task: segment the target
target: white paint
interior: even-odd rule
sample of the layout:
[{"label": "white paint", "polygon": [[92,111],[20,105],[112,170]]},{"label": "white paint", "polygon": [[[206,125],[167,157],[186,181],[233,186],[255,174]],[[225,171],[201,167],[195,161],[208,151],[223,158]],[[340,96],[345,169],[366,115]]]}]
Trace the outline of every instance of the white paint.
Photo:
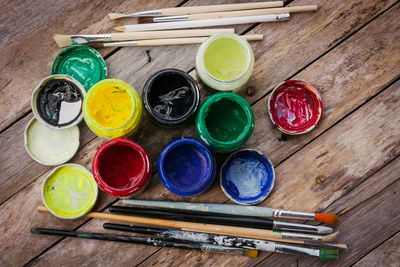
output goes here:
[{"label": "white paint", "polygon": [[79,147],[79,128],[75,126],[68,129],[61,129],[57,130],[51,129],[43,125],[34,118],[28,123],[28,124],[25,130],[25,147],[29,155],[36,161],[41,164],[49,166],[55,166],[66,162],[74,156]]},{"label": "white paint", "polygon": [[62,100],[60,108],[58,124],[63,124],[68,123],[72,121],[78,117],[81,112],[82,106],[82,101],[73,102],[69,102],[63,101]]}]

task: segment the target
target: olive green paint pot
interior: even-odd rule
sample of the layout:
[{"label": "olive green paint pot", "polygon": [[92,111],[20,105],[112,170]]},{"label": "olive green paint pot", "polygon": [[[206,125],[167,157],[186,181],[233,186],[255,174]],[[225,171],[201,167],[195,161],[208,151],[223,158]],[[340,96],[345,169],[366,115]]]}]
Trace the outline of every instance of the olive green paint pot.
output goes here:
[{"label": "olive green paint pot", "polygon": [[100,53],[96,50],[90,47],[82,45],[73,45],[61,51],[56,57],[53,62],[51,70],[51,74],[65,74],[71,76],[80,82],[84,87],[87,92],[93,85],[101,80],[106,79],[107,75],[107,69],[106,64]]},{"label": "olive green paint pot", "polygon": [[196,129],[201,139],[214,149],[214,150],[222,152],[228,152],[233,151],[241,147],[250,137],[254,129],[254,116],[251,107],[245,99],[235,93],[226,92],[215,94],[205,100],[198,113],[196,119]]}]

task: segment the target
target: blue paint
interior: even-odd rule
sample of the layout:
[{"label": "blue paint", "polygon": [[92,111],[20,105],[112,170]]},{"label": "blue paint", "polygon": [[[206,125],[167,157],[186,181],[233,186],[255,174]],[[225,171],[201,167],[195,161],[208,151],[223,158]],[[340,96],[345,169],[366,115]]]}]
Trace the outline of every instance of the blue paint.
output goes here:
[{"label": "blue paint", "polygon": [[238,151],[231,155],[225,162],[221,169],[221,187],[225,194],[233,201],[239,204],[248,204],[246,205],[256,204],[264,200],[272,190],[274,185],[275,175],[273,166],[270,160],[260,152],[252,149]]},{"label": "blue paint", "polygon": [[162,151],[158,160],[158,171],[160,179],[164,186],[172,192],[178,195],[185,196],[192,196],[200,193],[208,188],[212,184],[216,171],[216,165],[214,157],[208,147],[201,142],[193,138],[180,138],[169,143]]}]

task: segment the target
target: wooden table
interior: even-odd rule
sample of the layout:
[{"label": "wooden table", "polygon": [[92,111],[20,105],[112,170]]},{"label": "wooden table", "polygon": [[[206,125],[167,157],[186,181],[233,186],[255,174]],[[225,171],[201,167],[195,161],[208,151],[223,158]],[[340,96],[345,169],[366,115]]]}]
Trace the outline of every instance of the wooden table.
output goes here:
[{"label": "wooden table", "polygon": [[[256,260],[245,257],[99,241],[34,235],[30,234],[30,227],[49,227],[100,232],[104,221],[92,219],[62,220],[36,211],[36,207],[42,204],[40,191],[43,179],[52,168],[42,166],[31,159],[23,148],[23,129],[33,116],[30,107],[31,91],[41,79],[49,75],[52,61],[60,50],[52,40],[52,33],[93,33],[110,31],[114,25],[105,15],[112,11],[121,12],[174,6],[208,4],[225,1],[176,0],[138,1],[84,1],[80,0],[34,1],[2,0],[0,19],[1,46],[0,69],[0,112],[2,116],[0,126],[0,266],[37,265],[138,265],[142,266],[161,265],[211,265],[216,266],[263,265],[267,266],[352,265],[400,265],[400,81],[400,5],[398,1],[350,0],[293,0],[289,5],[318,4],[320,8],[316,13],[293,14],[291,21],[237,26],[237,33],[263,33],[264,41],[252,43],[256,60],[254,73],[243,95],[251,104],[255,115],[256,128],[246,147],[258,149],[267,155],[275,165],[276,181],[274,191],[261,205],[297,210],[331,212],[337,213],[342,218],[336,229],[341,232],[337,241],[348,244],[349,249],[341,253],[339,262],[326,262],[312,258],[263,253]],[[266,106],[270,91],[278,82],[293,78],[301,78],[314,84],[321,92],[324,104],[323,118],[317,128],[307,134],[299,136],[287,136],[278,131],[268,119]],[[108,65],[109,77],[122,79],[130,83],[140,92],[147,78],[156,71],[169,67],[181,69],[195,76],[195,55],[198,45],[181,46],[107,49],[100,50]],[[161,149],[174,138],[185,136],[196,136],[193,125],[182,129],[168,130],[155,127],[146,117],[141,135],[137,140],[148,151],[154,167],[152,181],[147,191],[140,195],[139,199],[179,200],[222,203],[228,202],[216,179],[212,187],[199,196],[187,199],[173,195],[160,183],[154,163]],[[91,169],[92,156],[103,141],[97,137],[81,122],[81,148],[72,161]],[[94,210],[103,211],[120,201],[101,192]],[[221,162],[225,156],[219,154],[218,158]]]}]

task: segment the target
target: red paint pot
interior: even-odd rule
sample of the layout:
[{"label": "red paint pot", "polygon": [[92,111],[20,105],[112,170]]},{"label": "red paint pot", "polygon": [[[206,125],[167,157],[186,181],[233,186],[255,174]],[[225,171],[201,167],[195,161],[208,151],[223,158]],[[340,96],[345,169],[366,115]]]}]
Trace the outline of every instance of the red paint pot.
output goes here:
[{"label": "red paint pot", "polygon": [[323,107],[321,96],[316,88],[306,81],[300,80],[288,80],[277,85],[272,92],[268,102],[268,110],[271,121],[284,133],[292,135],[296,135],[306,133],[312,130],[318,123],[322,117]]},{"label": "red paint pot", "polygon": [[103,143],[96,153],[93,160],[92,169],[95,181],[104,192],[117,197],[131,197],[139,193],[144,190],[150,180],[150,163],[148,155],[142,147],[136,143],[126,138],[116,138]]}]

